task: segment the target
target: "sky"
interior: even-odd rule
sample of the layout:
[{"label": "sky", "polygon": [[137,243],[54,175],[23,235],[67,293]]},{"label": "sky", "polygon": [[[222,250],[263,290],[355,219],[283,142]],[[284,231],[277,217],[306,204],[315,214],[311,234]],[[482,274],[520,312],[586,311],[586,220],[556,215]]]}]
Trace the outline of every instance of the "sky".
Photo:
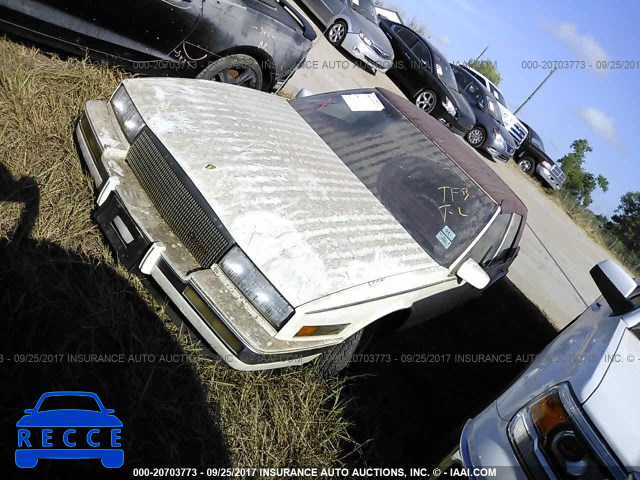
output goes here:
[{"label": "sky", "polygon": [[[552,159],[557,159],[570,152],[572,141],[586,137],[594,151],[586,155],[584,168],[597,175],[602,174],[610,181],[607,194],[597,190],[593,195],[592,211],[610,216],[619,204],[621,196],[626,192],[640,190],[640,155],[635,148],[635,140],[640,137],[636,129],[640,124],[640,88],[640,54],[640,11],[635,0],[608,2],[585,0],[518,2],[491,0],[476,2],[469,0],[395,0],[383,3],[396,6],[403,12],[405,21],[414,16],[426,26],[425,35],[453,62],[462,62],[478,56],[487,45],[487,50],[481,58],[495,61],[502,80],[499,86],[511,110],[515,110],[550,72],[541,65],[545,61],[584,61],[585,68],[558,69],[538,92],[518,113],[518,117],[530,125],[542,137],[547,152]],[[632,69],[599,69],[597,65],[618,60],[631,62]],[[537,61],[538,68],[524,68]]]}]

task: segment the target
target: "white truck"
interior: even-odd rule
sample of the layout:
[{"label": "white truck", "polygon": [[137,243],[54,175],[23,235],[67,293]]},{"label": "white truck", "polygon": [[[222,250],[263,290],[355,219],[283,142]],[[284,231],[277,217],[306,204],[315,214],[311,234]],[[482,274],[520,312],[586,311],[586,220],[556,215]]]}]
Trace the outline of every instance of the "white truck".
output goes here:
[{"label": "white truck", "polygon": [[495,401],[477,416],[465,424],[458,444],[440,466],[440,478],[450,478],[456,472],[468,478],[496,478],[510,480],[544,479],[640,480],[640,338],[640,284],[615,263],[606,260],[590,271],[602,295],[558,335],[536,358],[520,377]]}]

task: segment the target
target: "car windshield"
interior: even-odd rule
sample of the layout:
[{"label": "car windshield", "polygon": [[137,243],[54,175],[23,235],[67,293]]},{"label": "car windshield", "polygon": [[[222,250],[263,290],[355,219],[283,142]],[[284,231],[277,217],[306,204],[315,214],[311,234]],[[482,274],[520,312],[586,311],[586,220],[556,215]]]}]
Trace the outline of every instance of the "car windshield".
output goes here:
[{"label": "car windshield", "polygon": [[312,96],[293,100],[291,105],[426,252],[441,265],[448,266],[461,255],[488,222],[498,207],[493,200],[430,139],[378,92],[368,90]]},{"label": "car windshield", "polygon": [[431,46],[432,52],[432,56],[434,67],[434,72],[443,83],[449,88],[455,91],[459,91],[455,76],[448,60],[437,50]]},{"label": "car windshield", "polygon": [[494,97],[490,96],[486,96],[487,110],[492,117],[497,122],[501,125],[503,125],[501,112],[499,104],[496,102]]},{"label": "car windshield", "polygon": [[464,90],[468,98],[480,108],[487,111],[497,123],[501,125],[503,124],[499,105],[492,96],[485,94],[486,90],[483,90],[476,81],[471,81]]},{"label": "car windshield", "polygon": [[508,109],[505,98],[504,97],[500,91],[493,83],[489,82],[489,89],[492,94],[501,105]]},{"label": "car windshield", "polygon": [[56,396],[50,396],[45,398],[37,411],[43,412],[41,411],[64,410],[73,409],[95,411],[101,411],[100,407],[93,397],[84,395],[60,395]]},{"label": "car windshield", "polygon": [[368,0],[350,0],[349,3],[352,9],[353,9],[362,16],[376,25],[378,25],[378,20],[374,5]]}]

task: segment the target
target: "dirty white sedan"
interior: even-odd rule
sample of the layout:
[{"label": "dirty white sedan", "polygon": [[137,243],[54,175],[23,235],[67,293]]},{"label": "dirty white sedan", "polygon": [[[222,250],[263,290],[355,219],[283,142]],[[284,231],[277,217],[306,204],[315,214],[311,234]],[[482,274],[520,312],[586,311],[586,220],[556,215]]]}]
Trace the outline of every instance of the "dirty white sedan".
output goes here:
[{"label": "dirty white sedan", "polygon": [[525,223],[526,208],[513,192],[448,129],[402,98],[381,88],[338,92],[291,100],[223,84],[196,80],[147,78],[124,81],[109,101],[89,101],[76,130],[79,147],[97,188],[96,220],[121,261],[128,268],[153,280],[206,342],[232,367],[244,370],[275,368],[303,363],[320,356],[324,373],[334,373],[347,365],[364,329],[392,313],[399,324],[414,303],[427,298],[433,315],[443,312],[504,276],[518,252],[518,242]]}]

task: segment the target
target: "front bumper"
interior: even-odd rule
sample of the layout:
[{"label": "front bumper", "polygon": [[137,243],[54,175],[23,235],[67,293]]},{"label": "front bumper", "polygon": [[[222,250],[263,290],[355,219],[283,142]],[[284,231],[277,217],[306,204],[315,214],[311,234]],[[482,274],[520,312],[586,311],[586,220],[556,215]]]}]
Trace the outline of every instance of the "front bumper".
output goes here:
[{"label": "front bumper", "polygon": [[367,64],[370,68],[385,73],[393,65],[393,57],[389,58],[386,58],[380,55],[371,47],[365,44],[357,33],[347,33],[343,41],[342,46],[347,52]]},{"label": "front bumper", "polygon": [[325,340],[301,343],[287,340],[275,339],[266,322],[230,281],[217,265],[209,269],[202,269],[163,220],[126,162],[126,155],[129,147],[107,102],[92,101],[87,103],[86,110],[76,129],[76,133],[79,149],[98,190],[94,217],[122,263],[131,271],[148,275],[202,339],[230,366],[239,370],[257,370],[298,365],[312,360],[336,343]]},{"label": "front bumper", "polygon": [[461,436],[459,445],[448,455],[438,467],[441,472],[441,476],[431,478],[449,478],[447,469],[456,469],[470,479],[479,479],[498,478],[502,480],[527,480],[527,477],[514,452],[507,435],[507,423],[498,414],[495,401],[475,418],[471,419],[466,423]]},{"label": "front bumper", "polygon": [[536,168],[536,172],[549,186],[555,190],[559,190],[562,186],[562,183],[559,183],[553,176],[550,170],[539,163]]},{"label": "front bumper", "polygon": [[505,143],[499,143],[493,138],[490,142],[488,138],[487,141],[482,148],[495,160],[504,163],[508,162],[512,158],[516,148],[510,147]]}]

